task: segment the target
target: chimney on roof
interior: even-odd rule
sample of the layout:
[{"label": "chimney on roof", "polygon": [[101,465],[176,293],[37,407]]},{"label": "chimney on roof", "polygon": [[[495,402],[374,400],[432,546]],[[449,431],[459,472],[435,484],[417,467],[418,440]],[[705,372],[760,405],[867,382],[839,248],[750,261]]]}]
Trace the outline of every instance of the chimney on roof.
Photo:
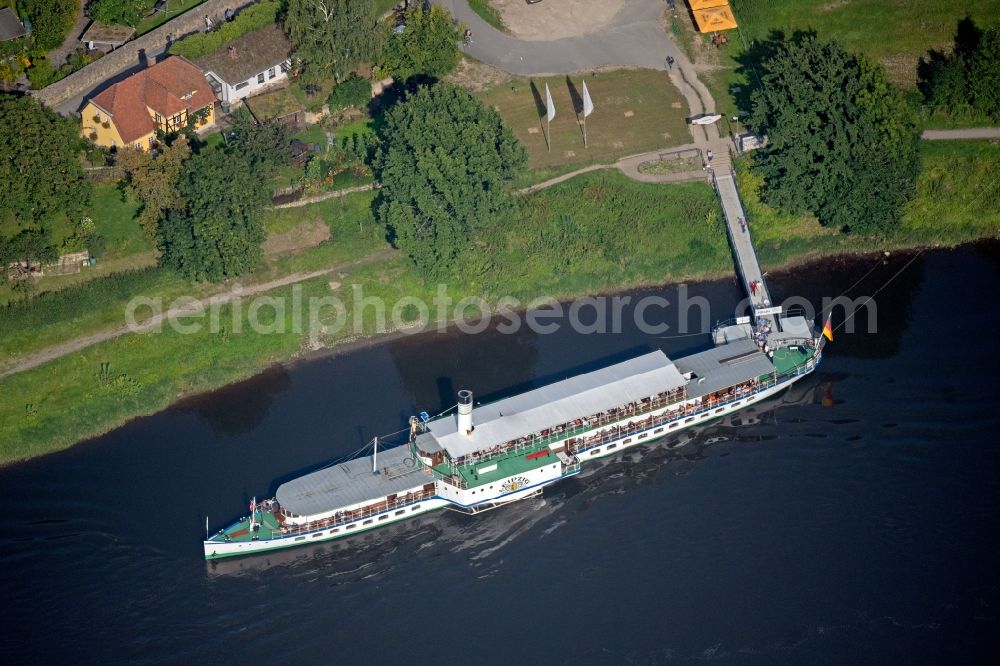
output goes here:
[{"label": "chimney on roof", "polygon": [[238,55],[237,48],[233,45],[229,45],[228,48],[228,54],[230,58],[235,59],[236,59]]},{"label": "chimney on roof", "polygon": [[466,436],[471,438],[474,428],[472,413],[473,405],[473,395],[471,391],[462,389],[458,393],[458,413],[457,417],[458,423],[458,431]]}]

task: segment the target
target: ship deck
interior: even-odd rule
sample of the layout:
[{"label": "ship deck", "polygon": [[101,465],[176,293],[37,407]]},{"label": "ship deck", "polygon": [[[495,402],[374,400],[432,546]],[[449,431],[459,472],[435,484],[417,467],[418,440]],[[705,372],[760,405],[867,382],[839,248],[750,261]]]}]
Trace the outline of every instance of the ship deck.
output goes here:
[{"label": "ship deck", "polygon": [[379,474],[372,474],[372,456],[359,458],[324,468],[282,484],[277,490],[276,499],[283,508],[301,516],[310,516],[376,500],[420,486],[433,480],[414,459],[408,445],[404,445],[378,452],[378,464]]},{"label": "ship deck", "polygon": [[758,347],[754,341],[746,339],[732,341],[705,351],[679,358],[674,362],[681,372],[693,374],[687,385],[687,397],[693,398],[714,393],[750,380],[762,378],[774,372],[775,366],[772,362]]},{"label": "ship deck", "polygon": [[211,541],[224,541],[224,535],[229,537],[230,541],[237,542],[250,542],[254,536],[258,536],[260,540],[267,540],[280,531],[280,524],[275,516],[269,511],[262,511],[258,512],[258,521],[261,525],[260,530],[255,533],[250,530],[249,516],[244,518],[224,530],[224,534],[217,533],[210,538]]},{"label": "ship deck", "polygon": [[[501,456],[484,460],[476,464],[458,466],[457,470],[467,487],[471,488],[494,482],[515,475],[527,472],[557,462],[557,456],[549,451],[547,445],[511,452]],[[444,476],[450,475],[451,469],[449,465],[443,464],[433,468]],[[530,457],[537,453],[545,454],[535,457]]]},{"label": "ship deck", "polygon": [[772,361],[776,370],[780,374],[790,372],[810,359],[813,355],[813,350],[803,347],[785,347],[774,350]]}]

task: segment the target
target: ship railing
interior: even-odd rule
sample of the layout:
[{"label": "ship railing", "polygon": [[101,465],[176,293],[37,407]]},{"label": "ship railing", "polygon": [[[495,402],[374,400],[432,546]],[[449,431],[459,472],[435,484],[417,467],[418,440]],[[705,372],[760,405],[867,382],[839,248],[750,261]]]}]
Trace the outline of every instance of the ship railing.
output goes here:
[{"label": "ship railing", "polygon": [[318,530],[338,527],[342,525],[390,511],[400,509],[434,496],[434,491],[422,490],[406,496],[399,497],[391,502],[384,500],[360,508],[345,512],[338,518],[336,514],[329,518],[298,525],[289,524],[280,530],[271,530],[272,538],[276,538],[301,535]]},{"label": "ship railing", "polygon": [[551,444],[573,438],[594,428],[632,418],[639,417],[661,408],[685,399],[687,391],[683,387],[664,392],[663,397],[657,396],[650,398],[648,402],[631,403],[618,411],[608,411],[592,415],[552,427],[546,435],[535,433],[517,441],[513,444],[502,444],[483,452],[479,455],[471,454],[453,465],[453,467],[469,467],[482,464],[500,455],[516,453],[532,449],[540,449]]},{"label": "ship railing", "polygon": [[620,426],[600,435],[599,439],[589,438],[580,445],[572,447],[571,453],[581,455],[594,448],[624,438],[635,435],[678,420],[695,416],[718,409],[739,401],[745,400],[794,377],[808,373],[814,369],[819,360],[817,354],[781,373],[773,372],[755,381],[751,390],[733,391],[731,396],[721,399],[708,399],[698,406],[686,404],[676,410],[671,410],[654,419],[648,425],[645,421],[625,427]]},{"label": "ship railing", "polygon": [[[623,425],[614,425],[598,439],[596,435],[567,447],[570,453],[579,455],[595,447],[644,432],[681,419],[700,415],[748,398],[772,388],[789,379],[813,371],[820,357],[818,351],[810,358],[781,373],[773,372],[732,388],[721,397],[705,396],[701,404],[695,405],[684,402],[677,409],[669,410],[656,417],[651,416]],[[435,472],[435,476],[457,487],[466,489],[470,486],[457,471],[450,475]],[[558,435],[560,439],[568,438],[610,423],[595,422],[578,428],[575,433]],[[648,410],[634,416],[641,416],[653,410]],[[618,421],[625,420],[619,416]]]}]

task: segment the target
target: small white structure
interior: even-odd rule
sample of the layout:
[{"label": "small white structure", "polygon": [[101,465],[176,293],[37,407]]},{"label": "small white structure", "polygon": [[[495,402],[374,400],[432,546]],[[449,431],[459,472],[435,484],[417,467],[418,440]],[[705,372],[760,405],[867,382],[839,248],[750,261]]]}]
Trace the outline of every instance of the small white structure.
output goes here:
[{"label": "small white structure", "polygon": [[767,143],[767,137],[755,135],[751,133],[744,133],[737,137],[738,150],[742,153],[762,147]]},{"label": "small white structure", "polygon": [[232,105],[247,97],[257,94],[285,81],[291,66],[290,57],[291,47],[280,27],[275,24],[250,32],[222,47],[215,52],[196,61],[220,101],[227,105]]}]

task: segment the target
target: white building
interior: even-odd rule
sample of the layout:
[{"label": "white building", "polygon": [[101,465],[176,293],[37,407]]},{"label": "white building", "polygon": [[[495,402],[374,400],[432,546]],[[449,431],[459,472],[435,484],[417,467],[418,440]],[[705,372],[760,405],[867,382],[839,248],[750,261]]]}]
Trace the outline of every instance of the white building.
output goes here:
[{"label": "white building", "polygon": [[258,30],[248,33],[224,46],[215,52],[197,60],[196,64],[201,68],[219,100],[226,106],[236,105],[241,100],[264,91],[286,80],[289,72],[291,47],[280,27],[276,25],[270,25]]}]

